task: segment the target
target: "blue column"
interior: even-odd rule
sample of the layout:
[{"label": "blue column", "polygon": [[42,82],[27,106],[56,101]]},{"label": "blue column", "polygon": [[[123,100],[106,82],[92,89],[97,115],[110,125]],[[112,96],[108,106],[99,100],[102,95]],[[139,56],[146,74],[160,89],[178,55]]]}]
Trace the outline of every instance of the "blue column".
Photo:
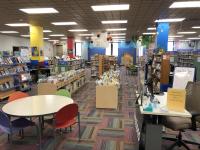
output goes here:
[{"label": "blue column", "polygon": [[157,35],[156,40],[157,48],[162,49],[165,51],[169,50],[168,49],[168,39],[169,27],[169,23],[158,23],[157,28]]}]

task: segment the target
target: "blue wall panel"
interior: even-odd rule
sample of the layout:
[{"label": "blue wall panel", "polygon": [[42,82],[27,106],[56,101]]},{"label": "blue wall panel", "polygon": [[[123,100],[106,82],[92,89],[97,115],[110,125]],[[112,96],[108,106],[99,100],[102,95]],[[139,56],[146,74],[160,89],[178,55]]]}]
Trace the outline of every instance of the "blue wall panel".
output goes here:
[{"label": "blue wall panel", "polygon": [[166,52],[168,49],[168,39],[169,27],[169,23],[158,23],[157,30],[157,34],[158,32],[156,39],[157,44],[157,48],[161,48],[165,50]]},{"label": "blue wall panel", "polygon": [[105,48],[95,47],[89,47],[88,52],[88,58],[90,61],[91,57],[92,56],[96,54],[105,55],[105,50],[106,52]]}]

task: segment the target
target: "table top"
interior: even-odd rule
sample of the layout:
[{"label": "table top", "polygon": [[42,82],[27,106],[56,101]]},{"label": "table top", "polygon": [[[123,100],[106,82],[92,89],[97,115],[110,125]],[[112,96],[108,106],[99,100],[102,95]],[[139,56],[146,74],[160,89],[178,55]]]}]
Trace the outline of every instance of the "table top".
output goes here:
[{"label": "table top", "polygon": [[[167,110],[166,105],[167,107],[167,93],[164,93],[164,95],[155,95],[155,97],[160,103],[159,105],[158,103],[158,108],[152,111],[153,112],[148,111],[144,111],[143,108],[143,106],[140,106],[140,110],[141,114],[150,115],[168,116],[181,117],[186,117],[190,118],[192,117],[190,113],[186,110],[183,111],[185,112],[178,112]],[[148,98],[143,98],[143,103],[144,105],[145,101],[148,101]]]},{"label": "table top", "polygon": [[29,117],[38,116],[42,116],[56,113],[59,110],[63,107],[69,104],[73,103],[73,100],[70,98],[62,96],[52,95],[38,95],[36,96],[32,96],[24,98],[23,98],[10,102],[3,106],[2,110],[7,114],[12,116]]}]

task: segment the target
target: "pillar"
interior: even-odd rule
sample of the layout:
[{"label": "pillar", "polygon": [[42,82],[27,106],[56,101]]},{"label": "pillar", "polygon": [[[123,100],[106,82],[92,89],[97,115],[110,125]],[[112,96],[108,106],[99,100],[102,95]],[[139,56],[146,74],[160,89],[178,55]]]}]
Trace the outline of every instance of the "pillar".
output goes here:
[{"label": "pillar", "polygon": [[157,48],[162,49],[165,51],[169,50],[168,49],[168,39],[169,27],[169,23],[158,23],[157,28],[157,33],[156,42]]},{"label": "pillar", "polygon": [[32,53],[32,58],[30,58],[34,61],[38,61],[39,62],[44,61],[43,46],[44,41],[43,38],[43,27],[40,26],[30,25],[30,45]]},{"label": "pillar", "polygon": [[68,37],[67,40],[67,52],[69,57],[72,58],[73,58],[75,54],[74,55],[73,49],[74,51],[74,38],[72,37]]}]

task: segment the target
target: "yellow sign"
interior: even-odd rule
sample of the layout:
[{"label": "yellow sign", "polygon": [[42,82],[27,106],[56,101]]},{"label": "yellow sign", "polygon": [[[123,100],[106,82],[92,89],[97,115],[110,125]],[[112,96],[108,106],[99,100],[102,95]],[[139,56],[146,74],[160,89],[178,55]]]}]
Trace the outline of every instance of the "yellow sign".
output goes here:
[{"label": "yellow sign", "polygon": [[184,89],[168,89],[167,96],[167,104],[168,110],[173,111],[180,112],[184,112],[185,108],[185,102],[186,94],[186,90]]}]

